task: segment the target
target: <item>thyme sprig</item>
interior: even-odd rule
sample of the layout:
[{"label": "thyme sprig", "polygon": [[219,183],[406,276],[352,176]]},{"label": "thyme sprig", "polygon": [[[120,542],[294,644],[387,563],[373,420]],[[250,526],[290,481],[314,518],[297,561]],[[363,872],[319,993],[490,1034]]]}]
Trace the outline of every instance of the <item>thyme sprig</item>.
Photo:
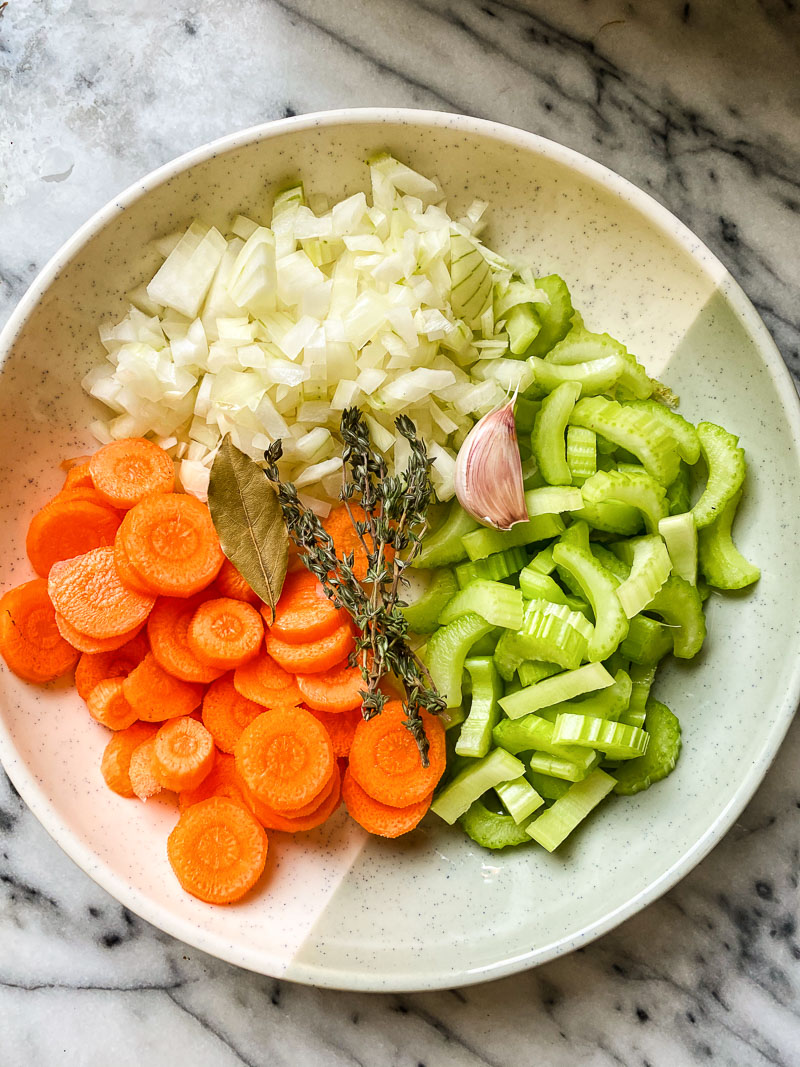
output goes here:
[{"label": "thyme sprig", "polygon": [[[407,416],[398,417],[394,423],[411,448],[405,472],[389,475],[384,455],[373,448],[365,419],[357,407],[344,410],[340,423],[343,446],[343,484],[340,494],[368,560],[368,570],[363,585],[354,574],[354,553],[336,554],[334,544],[316,514],[300,502],[295,486],[281,480],[277,465],[283,450],[279,439],[265,452],[267,476],[274,484],[290,536],[301,551],[304,563],[316,576],[335,605],[347,609],[358,629],[354,656],[364,679],[362,715],[368,719],[381,712],[388,697],[378,688],[383,675],[393,674],[403,682],[406,691],[404,724],[418,744],[423,766],[428,766],[428,742],[420,713],[424,709],[435,715],[444,709],[444,702],[435,689],[426,666],[408,645],[408,625],[401,610],[403,586],[409,584],[402,574],[414,558],[427,527],[427,511],[432,495],[429,477],[430,462],[424,442],[417,437],[415,426]],[[363,519],[353,510],[354,503],[363,509]]]}]

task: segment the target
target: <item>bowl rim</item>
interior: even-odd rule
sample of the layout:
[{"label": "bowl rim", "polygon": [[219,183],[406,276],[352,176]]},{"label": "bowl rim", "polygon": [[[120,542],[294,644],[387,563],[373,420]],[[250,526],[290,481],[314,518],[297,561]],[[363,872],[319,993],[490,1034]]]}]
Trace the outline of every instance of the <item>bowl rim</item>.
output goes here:
[{"label": "bowl rim", "polygon": [[[544,963],[595,940],[663,895],[687,874],[720,842],[756,791],[774,759],[793,718],[800,696],[800,656],[765,742],[720,813],[682,857],[622,905],[570,935],[476,968],[453,970],[444,965],[422,977],[409,973],[378,976],[291,961],[288,966],[275,955],[232,945],[222,936],[209,934],[192,921],[174,917],[107,868],[75,832],[60,823],[56,806],[48,800],[19,753],[0,715],[0,759],[12,783],[48,834],[85,873],[126,907],[156,927],[199,950],[246,969],[308,985],[352,991],[411,992],[468,985],[505,976]],[[146,174],[99,209],[60,246],[35,277],[0,332],[0,373],[6,356],[43,294],[73,257],[119,213],[169,179],[220,154],[284,134],[326,127],[371,124],[453,129],[486,137],[561,163],[628,202],[715,277],[756,346],[778,394],[785,405],[794,447],[800,453],[800,400],[792,378],[775,343],[746,294],[724,265],[686,225],[643,189],[590,157],[532,132],[498,122],[454,113],[405,108],[365,107],[314,112],[255,125],[200,145]]]}]

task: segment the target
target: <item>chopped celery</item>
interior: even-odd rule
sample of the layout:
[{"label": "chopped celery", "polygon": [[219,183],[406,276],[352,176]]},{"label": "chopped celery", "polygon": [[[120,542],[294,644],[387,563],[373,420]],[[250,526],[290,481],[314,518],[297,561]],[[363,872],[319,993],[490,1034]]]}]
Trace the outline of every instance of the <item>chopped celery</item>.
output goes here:
[{"label": "chopped celery", "polygon": [[690,471],[686,464],[682,462],[676,477],[667,488],[666,501],[670,515],[683,514],[691,509],[691,476]]},{"label": "chopped celery", "polygon": [[566,448],[565,435],[566,427],[581,391],[579,384],[565,381],[543,399],[541,408],[537,415],[531,438],[532,451],[541,472],[547,482],[552,485],[570,485],[572,480],[566,460]]},{"label": "chopped celery", "polygon": [[620,645],[620,651],[635,664],[654,666],[673,649],[673,641],[672,630],[660,622],[643,615],[637,615],[630,620],[628,635]]},{"label": "chopped celery", "polygon": [[503,630],[497,642],[493,655],[494,662],[500,676],[506,681],[510,681],[519,667],[527,658],[518,634],[507,630]]},{"label": "chopped celery", "polygon": [[499,784],[495,788],[496,793],[505,808],[518,824],[526,820],[539,808],[544,804],[544,800],[533,787],[524,776],[515,780]]},{"label": "chopped celery", "polygon": [[629,619],[636,615],[646,607],[668,579],[672,569],[672,561],[661,535],[655,534],[620,543],[618,547],[623,558],[631,567],[630,575],[617,587],[617,595],[625,615]]},{"label": "chopped celery", "polygon": [[576,762],[551,753],[541,752],[533,752],[529,759],[530,773],[540,773],[569,783],[583,780],[600,762],[602,757],[596,753],[589,763]]},{"label": "chopped celery", "polygon": [[701,422],[697,427],[702,453],[708,472],[706,487],[692,510],[697,528],[701,529],[711,524],[724,507],[741,489],[746,471],[746,466],[743,449],[738,447],[738,438],[717,425],[709,422]]},{"label": "chopped celery", "polygon": [[483,528],[474,529],[462,538],[463,549],[471,561],[479,560],[508,549],[551,538],[561,533],[564,528],[564,521],[557,515],[540,515],[526,522],[517,523],[508,531]]},{"label": "chopped celery", "polygon": [[510,815],[505,815],[490,811],[478,798],[472,803],[467,811],[459,817],[459,823],[470,838],[482,847],[495,850],[522,845],[532,840],[526,832],[527,820],[518,825]]},{"label": "chopped celery", "polygon": [[462,589],[457,591],[444,607],[439,616],[439,625],[445,625],[462,615],[472,612],[479,615],[494,626],[515,630],[521,628],[523,617],[523,596],[519,589],[507,584],[478,578]]},{"label": "chopped celery", "polygon": [[562,669],[560,665],[546,662],[527,660],[520,664],[517,670],[518,677],[522,687],[532,685],[537,682],[561,672]]},{"label": "chopped celery", "polygon": [[[642,515],[638,509],[627,504],[614,500],[609,499],[596,503],[589,503],[585,501],[583,507],[573,513],[573,518],[585,521],[594,529],[609,533],[627,536],[636,534],[642,527]],[[591,480],[591,475],[587,482]]]},{"label": "chopped celery", "polygon": [[521,762],[503,748],[496,748],[480,760],[474,760],[442,789],[434,799],[429,809],[451,825],[478,799],[488,790],[504,782],[517,779],[524,774],[525,768]]},{"label": "chopped celery", "polygon": [[697,580],[698,542],[697,530],[691,510],[680,514],[669,515],[659,521],[659,531],[665,542],[671,561],[673,572],[695,586]]},{"label": "chopped celery", "polygon": [[476,578],[498,581],[516,574],[525,567],[529,557],[523,547],[515,547],[494,554],[483,559],[461,563],[455,567],[455,574],[459,587],[463,588]]},{"label": "chopped celery", "polygon": [[527,828],[527,833],[549,852],[554,851],[599,802],[607,796],[615,786],[615,779],[600,769],[596,769],[584,780],[573,785],[543,813],[532,821]]},{"label": "chopped celery", "polygon": [[645,753],[637,758],[623,763],[614,774],[617,779],[616,793],[629,795],[648,788],[652,784],[666,777],[675,767],[681,748],[681,730],[679,720],[665,705],[654,700],[648,700],[645,718],[645,727],[651,739]]},{"label": "chopped celery", "polygon": [[529,358],[528,362],[534,371],[536,384],[547,393],[551,392],[564,382],[574,382],[580,386],[582,396],[593,396],[610,391],[626,370],[626,362],[619,356],[613,353],[600,359],[572,364],[559,365],[534,356]]},{"label": "chopped celery", "polygon": [[547,710],[555,715],[566,713],[571,713],[611,720],[618,720],[628,709],[632,692],[631,676],[625,671],[619,668],[614,675],[614,684],[589,697],[573,701],[565,701]]},{"label": "chopped celery", "polygon": [[525,355],[541,329],[541,322],[533,303],[523,303],[511,307],[505,317],[506,321],[506,329],[509,339],[509,348],[512,355],[521,357]]},{"label": "chopped celery", "polygon": [[630,676],[632,687],[630,698],[627,709],[622,713],[619,720],[627,724],[642,727],[644,722],[646,703],[655,678],[657,667],[639,664],[632,664],[630,670]]},{"label": "chopped celery", "polygon": [[555,800],[564,795],[570,784],[566,781],[541,772],[530,769],[526,771],[526,777],[536,791],[546,800]]},{"label": "chopped celery", "polygon": [[543,680],[502,699],[499,704],[510,719],[515,719],[580,695],[613,685],[614,680],[602,664],[594,662]]},{"label": "chopped celery", "polygon": [[540,329],[529,349],[529,354],[542,356],[566,336],[572,323],[573,309],[567,284],[557,275],[550,275],[536,279],[536,287],[547,295],[549,304],[537,304],[537,311],[541,324]]},{"label": "chopped celery", "polygon": [[583,427],[569,425],[567,429],[566,440],[566,454],[567,464],[572,476],[572,483],[577,486],[582,485],[597,469],[597,436],[592,430]]},{"label": "chopped celery", "polygon": [[487,754],[491,745],[492,731],[498,720],[500,712],[498,701],[503,692],[501,679],[491,658],[485,657],[478,657],[465,660],[465,667],[472,681],[472,699],[469,713],[462,726],[455,750],[458,755],[479,758]]},{"label": "chopped celery", "polygon": [[593,554],[606,569],[620,584],[626,580],[630,573],[630,566],[607,547],[597,543],[592,543],[590,547]]},{"label": "chopped celery", "polygon": [[533,428],[536,414],[541,406],[539,400],[532,400],[518,395],[514,407],[515,420],[518,436],[524,434],[530,434]]},{"label": "chopped celery", "polygon": [[732,540],[731,529],[741,496],[741,489],[724,506],[714,521],[699,532],[699,559],[702,572],[709,584],[720,589],[741,589],[757,581],[761,575],[758,567],[749,563],[740,553]]},{"label": "chopped celery", "polygon": [[613,653],[628,632],[628,624],[617,593],[616,582],[589,550],[565,543],[563,541],[554,547],[554,559],[557,565],[566,569],[578,583],[591,605],[595,618],[595,625],[587,646],[588,658],[592,661],[605,659]]},{"label": "chopped celery", "polygon": [[625,473],[615,470],[609,471],[599,471],[585,482],[582,491],[585,506],[613,501],[637,509],[642,513],[648,532],[657,533],[658,523],[667,513],[664,488],[647,473]]},{"label": "chopped celery", "polygon": [[674,448],[681,459],[691,466],[698,462],[700,455],[700,440],[696,428],[682,416],[665,405],[655,400],[648,399],[630,402],[627,406],[647,413],[655,418],[672,438],[674,443]]},{"label": "chopped celery", "polygon": [[673,639],[673,653],[678,658],[692,658],[699,652],[705,638],[706,628],[702,602],[696,587],[674,574],[665,583],[648,605],[646,610],[660,615],[668,625],[674,628]]},{"label": "chopped celery", "polygon": [[554,742],[554,724],[540,716],[530,714],[518,720],[503,719],[493,728],[493,740],[496,745],[514,755],[532,750],[544,752],[568,761],[584,771],[593,758],[584,748]]},{"label": "chopped celery", "polygon": [[561,603],[570,606],[572,610],[580,610],[579,605],[582,601],[565,593],[554,579],[529,565],[519,572],[519,586],[522,593],[526,598],[541,600],[548,600],[554,603]]},{"label": "chopped celery", "polygon": [[634,398],[643,399],[649,397],[653,390],[653,386],[644,369],[624,346],[607,334],[597,334],[586,330],[582,323],[576,321],[575,315],[572,329],[565,339],[551,350],[547,357],[548,362],[561,366],[571,366],[588,362],[599,362],[614,357],[621,363],[622,367],[617,380],[617,392],[623,399]]},{"label": "chopped celery", "polygon": [[406,619],[410,631],[422,634],[435,632],[439,624],[439,614],[459,589],[452,570],[443,568],[435,571],[431,575],[426,589],[416,600],[401,609]]},{"label": "chopped celery", "polygon": [[478,522],[466,513],[457,502],[453,501],[444,522],[437,528],[424,537],[419,553],[415,557],[411,565],[414,568],[429,568],[440,567],[459,562],[467,558],[467,553],[463,543],[465,535],[480,528]]},{"label": "chopped celery", "polygon": [[587,640],[594,628],[581,613],[571,611],[568,606],[541,600],[528,602],[522,626],[509,646],[522,654],[521,661],[528,659],[559,663],[562,667],[577,667],[586,656]]},{"label": "chopped celery", "polygon": [[580,714],[562,713],[555,720],[553,736],[554,743],[583,747],[604,752],[608,758],[619,760],[633,759],[646,753],[650,736],[642,729],[610,720]]},{"label": "chopped celery", "polygon": [[525,501],[529,516],[533,518],[540,515],[549,515],[572,511],[581,507],[584,502],[579,488],[570,486],[545,486],[529,490],[525,495]]},{"label": "chopped celery", "polygon": [[568,421],[573,425],[582,426],[593,431],[634,455],[643,465],[652,478],[665,487],[673,481],[678,472],[680,459],[675,449],[674,438],[665,428],[661,420],[648,411],[601,397],[584,397],[576,403]]},{"label": "chopped celery", "polygon": [[434,685],[444,700],[447,707],[457,707],[461,702],[462,675],[465,660],[473,644],[492,629],[492,625],[474,612],[461,616],[445,626],[440,627],[429,639],[426,650],[426,663]]},{"label": "chopped celery", "polygon": [[537,553],[531,561],[529,567],[547,575],[551,574],[555,567],[552,555],[552,546],[548,546]]}]

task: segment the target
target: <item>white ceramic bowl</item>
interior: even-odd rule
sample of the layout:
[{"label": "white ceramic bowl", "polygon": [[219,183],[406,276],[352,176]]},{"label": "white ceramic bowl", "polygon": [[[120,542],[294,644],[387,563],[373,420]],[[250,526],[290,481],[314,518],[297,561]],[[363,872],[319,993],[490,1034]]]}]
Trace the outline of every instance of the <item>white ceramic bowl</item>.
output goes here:
[{"label": "white ceramic bowl", "polygon": [[458,985],[514,972],[584,944],[655,899],[691,869],[725,833],[761,781],[791,720],[800,687],[796,593],[800,586],[800,483],[798,402],[793,385],[772,340],[741,290],[701,242],[654,200],[605,168],[565,148],[519,130],[459,116],[414,111],[362,110],[303,116],[244,131],[194,151],[144,178],[99,212],[58,252],[32,285],[0,338],[0,521],[2,589],[29,578],[23,539],[30,515],[60,487],[59,459],[89,449],[90,405],[78,386],[83,372],[104,357],[95,333],[98,322],[121,313],[124,292],[153,272],[154,260],[141,252],[151,238],[186,224],[197,214],[220,225],[238,210],[263,215],[274,183],[301,174],[310,188],[338,197],[364,187],[366,154],[383,147],[441,181],[457,208],[476,195],[489,201],[489,244],[541,271],[563,274],[590,326],[619,337],[680,395],[689,418],[717,420],[741,435],[750,463],[749,491],[736,527],[740,544],[762,568],[762,580],[747,596],[714,597],[709,607],[709,639],[696,663],[664,668],[656,690],[683,721],[684,750],[675,774],[646,793],[605,804],[569,845],[552,857],[535,848],[504,854],[487,853],[430,816],[421,829],[398,843],[367,838],[342,812],[319,831],[292,839],[273,834],[268,885],[237,906],[213,908],[183,894],[168,867],[164,842],[176,816],[171,805],[121,800],[105,788],[98,769],[105,737],[67,683],[36,688],[0,672],[0,757],[20,793],[57,842],[93,878],[134,912],[188,943],[246,968],[299,981],[342,988],[408,990]]}]

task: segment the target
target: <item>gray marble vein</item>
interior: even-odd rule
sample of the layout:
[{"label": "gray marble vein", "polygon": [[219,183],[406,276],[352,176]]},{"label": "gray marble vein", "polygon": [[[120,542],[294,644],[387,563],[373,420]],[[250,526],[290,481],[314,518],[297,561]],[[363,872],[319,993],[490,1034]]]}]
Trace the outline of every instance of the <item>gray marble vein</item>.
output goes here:
[{"label": "gray marble vein", "polygon": [[[0,12],[0,323],[52,252],[96,209],[141,174],[205,140],[268,119],[325,108],[358,105],[418,106],[476,114],[522,126],[585,152],[635,181],[681,217],[723,260],[760,310],[795,375],[800,375],[800,13],[792,0],[560,0],[181,0],[9,0]],[[188,948],[137,919],[100,890],[61,853],[3,778],[0,795],[0,1063],[5,1067],[58,1064],[127,1067],[330,1064],[387,1067],[499,1065],[795,1065],[800,1061],[800,787],[796,782],[800,729],[796,724],[755,799],[722,844],[670,894],[590,947],[525,974],[482,986],[430,994],[372,996],[310,989],[250,974]]]}]

